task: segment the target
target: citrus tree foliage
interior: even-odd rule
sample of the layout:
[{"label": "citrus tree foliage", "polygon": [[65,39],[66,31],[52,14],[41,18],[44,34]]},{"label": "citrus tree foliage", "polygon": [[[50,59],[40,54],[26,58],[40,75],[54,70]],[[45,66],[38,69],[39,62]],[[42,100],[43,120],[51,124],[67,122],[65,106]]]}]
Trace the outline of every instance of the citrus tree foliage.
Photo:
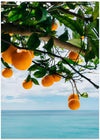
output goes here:
[{"label": "citrus tree foliage", "polygon": [[[85,78],[87,80],[97,88],[99,87],[89,79],[83,75],[87,70],[90,71],[96,69],[99,62],[99,6],[99,2],[1,2],[1,22],[2,23],[1,28],[2,33],[1,38],[1,52],[5,51],[9,46],[9,44],[13,44],[15,47],[34,51],[35,59],[34,57],[32,61],[32,65],[27,70],[26,82],[30,79],[37,85],[39,85],[38,78],[42,78],[44,76],[48,74],[50,75],[57,74],[61,75],[65,80],[66,84],[69,81],[75,85],[76,90],[80,95],[84,97],[88,97],[87,93],[84,92],[80,94],[75,82],[81,78]],[[80,48],[80,51],[75,50],[80,54],[80,58],[78,62],[72,60],[68,58],[69,50],[65,49],[60,46],[55,45],[54,42],[55,36],[61,43],[66,42]],[[56,21],[59,25],[58,29],[57,31],[52,31],[52,23]],[[12,67],[14,66],[7,64],[2,58],[2,63],[7,67]],[[58,33],[59,28],[62,29],[62,25],[64,29],[63,33]],[[50,37],[47,42],[42,41],[42,38]],[[84,53],[81,51],[84,50]]]}]

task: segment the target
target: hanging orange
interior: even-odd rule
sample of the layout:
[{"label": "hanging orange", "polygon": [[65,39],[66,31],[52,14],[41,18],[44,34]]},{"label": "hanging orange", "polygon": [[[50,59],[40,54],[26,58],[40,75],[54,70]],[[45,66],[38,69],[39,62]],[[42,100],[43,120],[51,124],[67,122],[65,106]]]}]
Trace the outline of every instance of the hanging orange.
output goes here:
[{"label": "hanging orange", "polygon": [[44,87],[48,87],[52,85],[53,85],[54,81],[54,77],[53,79],[52,75],[48,75],[44,77],[43,76],[41,83]]},{"label": "hanging orange", "polygon": [[12,45],[10,45],[8,49],[3,52],[2,51],[2,56],[3,60],[7,63],[12,64],[12,55],[14,52],[15,51],[18,49]]},{"label": "hanging orange", "polygon": [[19,70],[25,70],[29,68],[32,62],[32,56],[30,52],[30,51],[22,49],[18,49],[13,53],[12,58],[12,63],[15,68]]},{"label": "hanging orange", "polygon": [[75,99],[71,99],[68,103],[68,107],[72,110],[76,110],[79,109],[80,105],[80,104],[79,100]]},{"label": "hanging orange", "polygon": [[28,81],[27,83],[25,79],[22,84],[23,88],[28,89],[32,88],[33,84],[32,80]]},{"label": "hanging orange", "polygon": [[79,98],[77,94],[72,93],[68,98],[68,101],[72,100],[70,99],[75,99],[79,100]]},{"label": "hanging orange", "polygon": [[79,54],[75,52],[71,51],[69,54],[69,59],[70,59],[76,62],[79,60]]},{"label": "hanging orange", "polygon": [[54,79],[54,82],[57,82],[61,80],[61,76],[59,75],[52,75]]},{"label": "hanging orange", "polygon": [[34,52],[30,50],[30,52],[32,56],[33,59],[35,57]]},{"label": "hanging orange", "polygon": [[12,77],[13,73],[12,69],[10,68],[4,68],[2,71],[2,76],[6,78],[8,78]]},{"label": "hanging orange", "polygon": [[56,30],[58,26],[57,22],[53,22],[52,25],[51,30],[54,31]]}]

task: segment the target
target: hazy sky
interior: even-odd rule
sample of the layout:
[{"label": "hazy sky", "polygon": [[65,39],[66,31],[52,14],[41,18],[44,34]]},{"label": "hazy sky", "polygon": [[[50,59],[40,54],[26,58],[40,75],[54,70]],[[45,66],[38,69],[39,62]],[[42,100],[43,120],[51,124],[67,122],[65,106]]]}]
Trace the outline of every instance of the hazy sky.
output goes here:
[{"label": "hazy sky", "polygon": [[[68,97],[72,92],[71,84],[68,82],[65,83],[63,78],[60,82],[54,83],[54,85],[50,87],[43,87],[41,84],[41,78],[39,78],[39,82],[40,84],[39,86],[33,85],[32,89],[26,90],[22,87],[22,83],[26,78],[28,74],[28,72],[26,71],[22,71],[18,70],[13,67],[13,72],[14,72],[12,77],[7,79],[1,76],[1,109],[10,110],[52,110],[69,110],[68,105]],[[87,98],[80,98],[80,110],[98,110],[99,108],[99,90],[98,90],[92,85],[87,81],[83,79],[83,82],[78,81],[77,86],[78,88],[81,93],[86,92],[88,93],[89,97]],[[94,71],[96,72],[86,74],[87,77],[97,84],[99,83],[99,70]],[[60,34],[63,32],[63,27],[58,30],[57,29],[59,35]],[[1,66],[2,70],[4,67],[2,64]]]}]

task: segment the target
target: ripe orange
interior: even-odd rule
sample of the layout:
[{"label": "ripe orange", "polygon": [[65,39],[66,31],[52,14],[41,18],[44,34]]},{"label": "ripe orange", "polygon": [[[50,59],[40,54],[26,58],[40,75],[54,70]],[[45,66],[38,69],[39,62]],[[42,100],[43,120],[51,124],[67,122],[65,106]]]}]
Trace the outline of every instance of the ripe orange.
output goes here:
[{"label": "ripe orange", "polygon": [[30,52],[32,56],[33,59],[35,57],[34,52],[30,50]]},{"label": "ripe orange", "polygon": [[75,99],[71,99],[68,103],[68,107],[72,110],[76,110],[79,109],[80,105],[80,104],[79,100]]},{"label": "ripe orange", "polygon": [[69,59],[70,59],[76,62],[79,60],[79,54],[75,52],[71,51],[69,54]]},{"label": "ripe orange", "polygon": [[51,30],[54,31],[56,30],[58,26],[57,23],[58,22],[53,22],[52,25]]},{"label": "ripe orange", "polygon": [[27,83],[25,79],[22,84],[23,88],[28,89],[32,88],[33,84],[32,80],[28,81]]},{"label": "ripe orange", "polygon": [[61,76],[59,75],[52,75],[54,79],[54,82],[57,82],[61,80]]},{"label": "ripe orange", "polygon": [[12,55],[12,63],[15,68],[19,70],[25,70],[29,68],[32,62],[32,57],[30,51],[21,49],[17,49]]},{"label": "ripe orange", "polygon": [[81,36],[82,41],[84,38],[84,36]]},{"label": "ripe orange", "polygon": [[2,71],[2,76],[6,78],[10,78],[13,74],[13,72],[11,68],[4,68]]},{"label": "ripe orange", "polygon": [[68,97],[68,101],[72,100],[70,99],[75,99],[79,100],[79,98],[77,94],[73,94],[73,93]]},{"label": "ripe orange", "polygon": [[14,35],[12,34],[14,33],[9,33],[10,36]]},{"label": "ripe orange", "polygon": [[43,76],[41,83],[44,87],[48,87],[52,85],[53,85],[54,81],[54,77],[53,79],[52,75],[48,75],[44,77]]},{"label": "ripe orange", "polygon": [[18,49],[12,45],[10,45],[8,49],[6,51],[2,52],[2,57],[5,62],[8,63],[12,64],[12,55],[14,52],[15,51]]}]

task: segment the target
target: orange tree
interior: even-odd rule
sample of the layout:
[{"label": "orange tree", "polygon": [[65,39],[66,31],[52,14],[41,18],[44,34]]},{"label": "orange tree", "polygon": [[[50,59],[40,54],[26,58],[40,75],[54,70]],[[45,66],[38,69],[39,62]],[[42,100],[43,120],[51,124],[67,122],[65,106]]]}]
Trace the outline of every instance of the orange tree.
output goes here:
[{"label": "orange tree", "polygon": [[[38,78],[42,78],[48,75],[56,75],[56,78],[61,79],[60,77],[64,78],[66,83],[69,81],[71,83],[72,87],[76,89],[78,96],[84,97],[88,97],[88,95],[84,90],[82,94],[77,87],[76,82],[78,80],[85,79],[92,84],[96,89],[100,87],[90,79],[83,74],[87,72],[87,70],[91,71],[96,69],[99,63],[99,2],[6,2],[2,1],[1,4],[1,50],[2,54],[8,50],[11,45],[18,48],[11,52],[11,60],[12,60],[10,64],[3,59],[3,54],[1,60],[5,67],[10,68],[10,70],[14,66],[12,62],[17,59],[15,55],[19,49],[23,49],[29,51],[33,54],[32,62],[27,69],[26,83],[30,81],[30,80],[37,85],[39,85]],[[28,59],[25,54],[24,60],[25,58],[25,63],[27,63]],[[24,65],[18,63],[17,66],[22,65],[20,66]],[[80,64],[81,60],[83,63]],[[63,31],[60,33],[61,29]],[[22,59],[20,58],[18,62]],[[19,59],[19,53],[18,56]]]}]

